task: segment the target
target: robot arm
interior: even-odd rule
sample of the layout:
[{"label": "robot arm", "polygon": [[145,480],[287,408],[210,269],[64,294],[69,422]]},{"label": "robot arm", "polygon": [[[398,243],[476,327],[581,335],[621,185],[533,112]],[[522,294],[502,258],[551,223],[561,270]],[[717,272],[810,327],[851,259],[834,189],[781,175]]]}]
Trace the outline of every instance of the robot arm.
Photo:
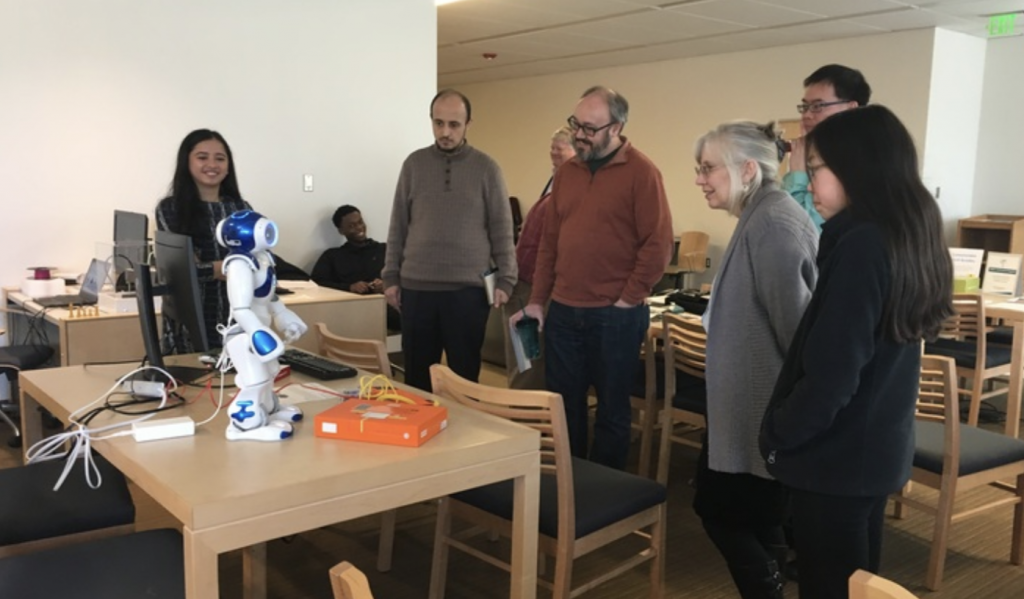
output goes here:
[{"label": "robot arm", "polygon": [[255,281],[255,271],[247,260],[240,256],[230,256],[224,263],[224,271],[227,278],[227,288],[233,319],[245,332],[249,339],[253,351],[262,362],[268,362],[280,356],[284,350],[284,344],[275,332],[270,328],[269,324],[262,321],[253,309]]},{"label": "robot arm", "polygon": [[274,328],[282,334],[286,343],[291,343],[295,341],[304,334],[309,329],[301,318],[288,308],[275,296],[270,303],[269,310],[272,316]]}]

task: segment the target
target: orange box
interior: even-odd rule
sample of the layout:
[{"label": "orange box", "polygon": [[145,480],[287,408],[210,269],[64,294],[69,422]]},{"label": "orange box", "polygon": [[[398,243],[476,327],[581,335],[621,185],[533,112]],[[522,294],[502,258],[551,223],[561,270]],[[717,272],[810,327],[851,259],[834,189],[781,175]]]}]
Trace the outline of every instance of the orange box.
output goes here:
[{"label": "orange box", "polygon": [[363,441],[413,447],[418,447],[447,427],[447,409],[441,406],[417,405],[360,399],[349,399],[316,415],[314,435],[319,437]]}]

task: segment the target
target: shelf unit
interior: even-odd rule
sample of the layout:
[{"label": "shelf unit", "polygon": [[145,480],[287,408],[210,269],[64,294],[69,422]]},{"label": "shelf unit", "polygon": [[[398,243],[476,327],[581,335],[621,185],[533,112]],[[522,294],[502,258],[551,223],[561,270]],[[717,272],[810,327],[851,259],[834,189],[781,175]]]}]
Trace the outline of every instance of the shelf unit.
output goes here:
[{"label": "shelf unit", "polygon": [[983,249],[989,251],[1017,254],[1024,254],[1024,216],[1018,215],[997,215],[987,214],[961,219],[958,223],[956,239],[956,247]]}]

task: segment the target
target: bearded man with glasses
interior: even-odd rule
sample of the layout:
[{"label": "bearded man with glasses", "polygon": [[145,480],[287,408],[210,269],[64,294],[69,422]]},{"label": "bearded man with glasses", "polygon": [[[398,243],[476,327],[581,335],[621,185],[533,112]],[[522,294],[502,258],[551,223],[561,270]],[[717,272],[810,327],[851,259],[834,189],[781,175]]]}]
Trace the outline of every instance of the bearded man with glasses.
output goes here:
[{"label": "bearded man with glasses", "polygon": [[[871,89],[860,71],[839,64],[831,64],[819,68],[804,80],[804,96],[797,108],[801,116],[801,128],[804,136],[818,124],[831,115],[861,106],[867,105],[870,99]],[[806,170],[806,156],[803,136],[791,141],[791,151],[789,161],[789,169],[783,179],[783,187],[808,213],[819,231],[824,220],[814,208],[812,196],[808,189],[809,180]]]},{"label": "bearded man with glasses", "polygon": [[[628,101],[614,90],[599,86],[586,90],[568,121],[577,155],[556,171],[535,269],[530,303],[509,320],[515,324],[525,314],[539,320],[545,331],[546,387],[563,396],[573,456],[623,470],[629,454],[631,410],[629,397],[639,362],[639,350],[649,325],[649,311],[645,300],[662,276],[673,249],[672,220],[660,170],[621,134],[628,117]],[[593,442],[589,444],[587,392],[594,386],[598,400]],[[550,300],[545,323],[543,307]]]}]

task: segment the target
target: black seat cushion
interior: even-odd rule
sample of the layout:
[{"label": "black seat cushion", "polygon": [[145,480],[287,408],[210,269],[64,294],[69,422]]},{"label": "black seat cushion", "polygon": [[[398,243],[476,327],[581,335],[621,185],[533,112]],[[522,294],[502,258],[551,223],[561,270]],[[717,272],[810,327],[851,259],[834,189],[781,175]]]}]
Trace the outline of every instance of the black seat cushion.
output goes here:
[{"label": "black seat cushion", "polygon": [[706,415],[707,407],[707,395],[706,380],[679,372],[677,374],[677,391],[675,396],[673,397],[672,404],[674,408],[699,414]]},{"label": "black seat cushion", "polygon": [[[962,341],[950,339],[938,339],[926,344],[925,353],[953,358],[958,367],[969,368],[975,368],[976,358],[976,344],[972,341]],[[986,369],[1010,363],[1012,358],[1011,348],[987,345],[985,367]]]},{"label": "black seat cushion", "polygon": [[991,344],[1011,346],[1013,341],[1013,331],[1012,327],[999,327],[991,331],[986,334],[986,339],[989,344]]},{"label": "black seat cushion", "polygon": [[[1024,441],[968,425],[960,425],[960,462],[959,475],[963,476],[1018,461],[1024,460]],[[914,466],[935,473],[942,473],[944,446],[944,423],[929,421],[915,421],[915,445]]]},{"label": "black seat cushion", "polygon": [[[654,481],[578,458],[573,458],[573,481],[575,486],[576,512],[576,538],[580,538],[621,520],[664,502],[667,494],[665,487]],[[452,495],[458,500],[511,521],[513,510],[513,482],[508,480]],[[539,532],[552,538],[557,537],[558,523],[557,489],[554,475],[546,474],[541,476],[539,516]]]},{"label": "black seat cushion", "polygon": [[52,490],[60,476],[65,464],[62,460],[51,461],[0,470],[0,545],[9,545],[103,528],[134,523],[135,508],[124,476],[100,455],[94,453],[103,480],[98,489],[91,489],[85,481],[82,463],[77,463],[58,491]]},{"label": "black seat cushion", "polygon": [[53,347],[42,345],[14,345],[6,347],[0,347],[0,370],[5,366],[11,366],[21,370],[28,370],[38,368],[47,362],[53,354]]},{"label": "black seat cushion", "polygon": [[[640,358],[634,380],[631,395],[635,397],[644,397],[646,389],[646,373],[644,360]],[[665,365],[663,354],[658,354],[655,359],[655,379],[656,383],[655,398],[664,398]],[[676,384],[677,392],[704,385],[704,379],[687,374],[677,369],[676,374]]]},{"label": "black seat cushion", "polygon": [[23,599],[180,599],[185,597],[184,584],[183,548],[181,534],[174,530],[160,529],[113,537],[0,559],[0,597]]}]

